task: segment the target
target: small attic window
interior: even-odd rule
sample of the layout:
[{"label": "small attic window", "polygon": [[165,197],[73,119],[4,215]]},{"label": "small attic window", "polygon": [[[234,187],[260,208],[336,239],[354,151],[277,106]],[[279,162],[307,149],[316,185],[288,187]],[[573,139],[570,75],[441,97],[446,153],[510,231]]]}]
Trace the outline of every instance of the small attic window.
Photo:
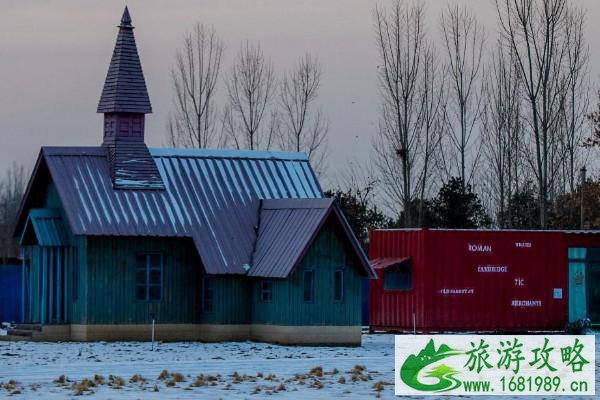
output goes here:
[{"label": "small attic window", "polygon": [[383,274],[384,290],[410,290],[412,287],[412,268],[410,259],[406,259],[400,263],[390,266],[385,269]]}]

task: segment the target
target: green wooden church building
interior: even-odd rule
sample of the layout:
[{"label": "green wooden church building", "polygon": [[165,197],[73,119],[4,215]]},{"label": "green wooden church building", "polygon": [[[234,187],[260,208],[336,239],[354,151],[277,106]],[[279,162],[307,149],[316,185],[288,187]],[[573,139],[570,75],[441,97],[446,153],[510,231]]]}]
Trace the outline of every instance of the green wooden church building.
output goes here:
[{"label": "green wooden church building", "polygon": [[361,279],[375,275],[336,202],[325,197],[304,153],[148,148],[144,141],[145,115],[152,112],[128,10],[125,9],[97,112],[104,114],[104,137],[100,147],[42,147],[21,207],[15,232],[19,239],[23,257],[23,324],[13,334],[26,334],[40,340],[150,340],[152,319],[156,322],[157,340],[254,340],[283,343],[336,344],[359,344],[361,339]]}]

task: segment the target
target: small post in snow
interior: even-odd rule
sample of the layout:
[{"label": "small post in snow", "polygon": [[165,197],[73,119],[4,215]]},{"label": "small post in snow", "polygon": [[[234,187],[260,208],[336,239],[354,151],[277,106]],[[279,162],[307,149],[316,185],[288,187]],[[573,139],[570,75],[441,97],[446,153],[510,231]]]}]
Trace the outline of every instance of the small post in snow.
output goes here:
[{"label": "small post in snow", "polygon": [[151,347],[151,351],[154,351],[154,347],[155,331],[155,314],[151,312],[150,316],[152,320],[152,324],[151,341],[152,343]]}]

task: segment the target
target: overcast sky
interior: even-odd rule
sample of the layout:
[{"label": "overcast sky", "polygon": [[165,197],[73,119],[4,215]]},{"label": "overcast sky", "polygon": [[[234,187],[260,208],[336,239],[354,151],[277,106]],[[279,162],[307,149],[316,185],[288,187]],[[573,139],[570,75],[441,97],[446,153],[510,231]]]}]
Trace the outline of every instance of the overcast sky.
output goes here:
[{"label": "overcast sky", "polygon": [[[101,141],[102,116],[95,113],[116,37],[118,24],[125,4],[129,5],[140,55],[154,112],[147,120],[146,141],[149,146],[165,145],[165,121],[171,107],[172,96],[169,75],[176,47],[181,43],[182,35],[197,21],[214,26],[226,44],[224,67],[228,68],[242,40],[259,41],[279,73],[292,65],[297,57],[309,50],[320,58],[324,71],[319,102],[331,121],[330,137],[329,175],[333,176],[350,158],[369,159],[372,137],[377,128],[378,94],[376,75],[377,62],[373,36],[371,11],[375,2],[367,0],[129,0],[59,1],[0,0],[0,173],[15,160],[31,168],[42,145],[98,145]],[[598,81],[600,73],[600,50],[596,41],[600,34],[600,0],[572,0],[587,9],[587,38],[591,48],[590,72],[594,82]],[[485,25],[491,39],[496,33],[495,9],[491,0],[462,0]],[[443,0],[426,0],[428,11],[428,29],[433,38],[439,39],[438,21],[440,10],[448,3]],[[221,81],[219,89],[223,95],[224,89]]]}]

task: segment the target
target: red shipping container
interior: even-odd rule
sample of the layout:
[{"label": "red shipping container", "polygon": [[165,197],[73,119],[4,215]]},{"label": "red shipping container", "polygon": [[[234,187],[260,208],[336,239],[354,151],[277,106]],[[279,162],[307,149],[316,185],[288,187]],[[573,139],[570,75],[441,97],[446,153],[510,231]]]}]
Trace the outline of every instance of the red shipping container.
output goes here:
[{"label": "red shipping container", "polygon": [[[373,261],[379,279],[371,281],[369,297],[369,322],[372,330],[390,330],[411,332],[470,331],[553,331],[564,330],[567,322],[567,252],[565,236],[562,232],[413,229],[409,230],[379,230],[370,232],[370,257]],[[393,278],[393,268],[405,275],[397,283],[406,278],[406,271],[410,269],[410,280],[405,289],[384,288],[384,273]],[[388,278],[390,285],[397,279]]]}]

